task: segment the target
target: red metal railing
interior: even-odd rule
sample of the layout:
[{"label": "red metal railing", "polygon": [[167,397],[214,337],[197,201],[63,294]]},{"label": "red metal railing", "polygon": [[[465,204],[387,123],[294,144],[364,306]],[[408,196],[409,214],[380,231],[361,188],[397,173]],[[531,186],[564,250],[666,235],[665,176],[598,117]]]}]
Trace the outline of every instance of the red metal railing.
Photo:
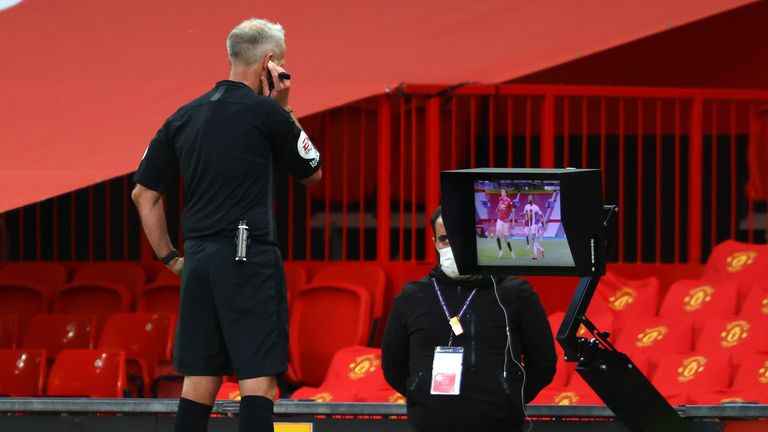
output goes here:
[{"label": "red metal railing", "polygon": [[[577,167],[602,168],[604,175],[604,200],[621,207],[616,233],[620,245],[613,259],[620,262],[701,262],[714,245],[727,238],[764,243],[768,218],[745,191],[748,153],[756,110],[768,103],[767,91],[612,87],[467,84],[463,86],[402,85],[387,95],[367,99],[301,119],[324,156],[324,182],[308,189],[284,178],[278,185],[276,211],[285,258],[299,260],[349,260],[420,261],[433,259],[429,215],[439,201],[439,170],[484,166],[501,167]],[[139,232],[136,216],[129,199],[130,180],[127,176],[1,215],[2,259],[151,259],[151,252]],[[167,199],[173,238],[181,244],[178,213],[183,206],[183,189],[181,184],[171,190]]]}]

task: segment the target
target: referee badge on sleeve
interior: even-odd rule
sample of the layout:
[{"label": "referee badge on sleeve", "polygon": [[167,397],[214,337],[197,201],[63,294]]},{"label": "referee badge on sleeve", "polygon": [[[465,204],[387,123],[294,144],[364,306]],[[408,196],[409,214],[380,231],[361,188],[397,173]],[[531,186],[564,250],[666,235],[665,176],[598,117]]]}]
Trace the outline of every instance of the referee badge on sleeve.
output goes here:
[{"label": "referee badge on sleeve", "polygon": [[300,135],[297,142],[297,149],[300,156],[305,159],[311,160],[310,165],[315,168],[319,160],[319,153],[316,149],[311,141],[305,132],[301,131]]}]

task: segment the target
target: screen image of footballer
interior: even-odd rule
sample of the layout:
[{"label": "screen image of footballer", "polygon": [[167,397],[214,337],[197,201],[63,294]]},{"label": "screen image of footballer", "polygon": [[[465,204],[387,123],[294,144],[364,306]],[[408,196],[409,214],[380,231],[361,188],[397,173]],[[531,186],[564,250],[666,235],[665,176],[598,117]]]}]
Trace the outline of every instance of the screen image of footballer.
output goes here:
[{"label": "screen image of footballer", "polygon": [[574,266],[574,261],[561,220],[560,207],[560,185],[558,180],[476,180],[474,184],[475,210],[475,222],[477,249],[477,264],[481,266],[554,266],[563,267]]}]

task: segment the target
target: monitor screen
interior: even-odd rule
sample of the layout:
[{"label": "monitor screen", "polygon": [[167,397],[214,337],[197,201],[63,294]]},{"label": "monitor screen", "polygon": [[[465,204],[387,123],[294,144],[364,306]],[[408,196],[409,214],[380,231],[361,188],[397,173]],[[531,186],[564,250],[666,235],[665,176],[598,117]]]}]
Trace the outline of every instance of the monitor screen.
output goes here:
[{"label": "monitor screen", "polygon": [[539,266],[574,267],[574,261],[562,223],[560,200],[560,180],[492,180],[482,179],[474,182],[475,223],[477,251],[477,264],[481,266],[520,265],[523,261],[526,266]]},{"label": "monitor screen", "polygon": [[477,168],[466,170],[442,171],[441,176],[441,197],[443,221],[457,266],[460,274],[569,275],[586,276],[604,273],[604,254],[605,232],[603,222],[602,183],[600,171],[587,169],[529,169]]}]

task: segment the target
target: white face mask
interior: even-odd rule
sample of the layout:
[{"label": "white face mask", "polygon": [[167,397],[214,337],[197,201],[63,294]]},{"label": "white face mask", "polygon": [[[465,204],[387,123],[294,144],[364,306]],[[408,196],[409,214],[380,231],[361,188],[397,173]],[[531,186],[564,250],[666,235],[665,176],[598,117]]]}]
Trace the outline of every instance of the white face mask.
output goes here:
[{"label": "white face mask", "polygon": [[455,280],[462,280],[473,276],[461,276],[458,270],[450,247],[441,249],[437,249],[440,256],[440,266],[442,270],[446,275]]}]

